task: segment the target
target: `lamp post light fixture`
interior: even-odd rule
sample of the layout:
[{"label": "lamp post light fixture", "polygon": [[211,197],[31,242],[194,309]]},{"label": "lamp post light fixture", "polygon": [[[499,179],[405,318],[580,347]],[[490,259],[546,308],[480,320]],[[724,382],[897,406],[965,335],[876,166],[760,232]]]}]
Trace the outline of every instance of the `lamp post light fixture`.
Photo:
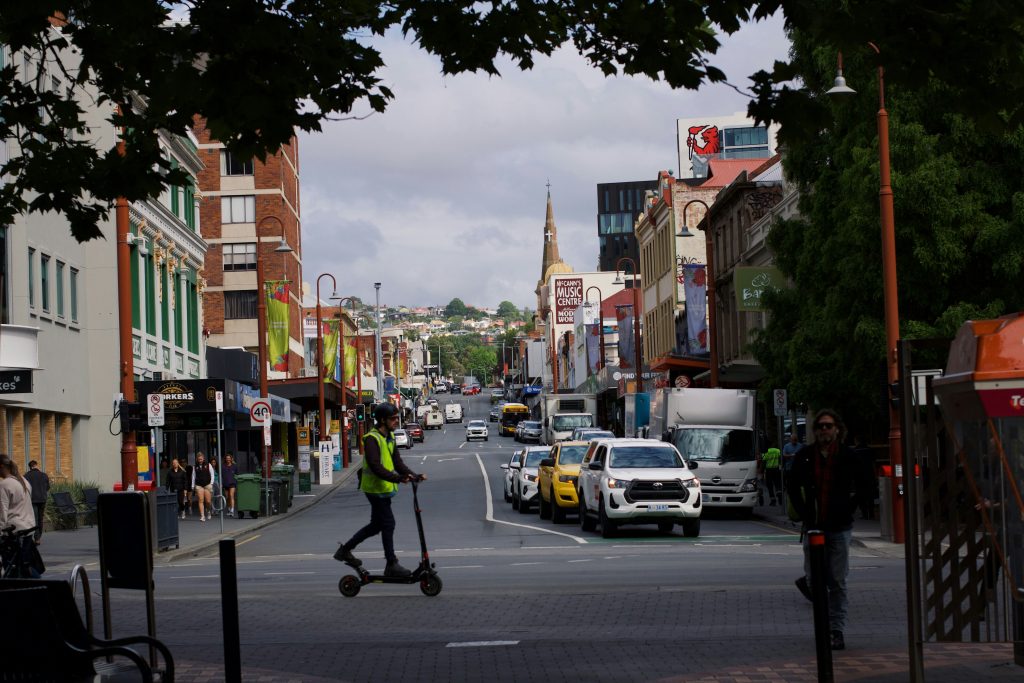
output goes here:
[{"label": "lamp post light fixture", "polygon": [[[689,200],[683,207],[682,218],[685,230],[687,209],[693,204],[699,204],[705,208],[705,215],[700,224],[707,224],[704,229],[706,253],[706,284],[708,323],[709,372],[709,384],[711,388],[717,388],[719,384],[719,368],[717,343],[716,298],[715,275],[713,260],[714,253],[712,237],[711,210],[708,204],[698,199]],[[683,236],[680,232],[679,236]]]},{"label": "lamp post light fixture", "polygon": [[625,284],[618,273],[625,268],[620,268],[620,264],[627,263],[632,267],[631,275],[633,306],[634,338],[634,344],[636,387],[636,393],[643,392],[642,367],[641,332],[640,323],[640,305],[636,277],[638,273],[635,261],[629,257],[620,257],[616,264],[616,277],[612,284],[620,285]]},{"label": "lamp post light fixture", "polygon": [[[884,309],[884,319],[886,334],[886,345],[885,354],[889,387],[899,381],[897,346],[899,339],[899,319],[894,210],[894,199],[891,184],[888,113],[885,107],[884,68],[880,63],[878,67],[879,108],[876,116],[877,122],[880,181],[879,193]],[[903,485],[903,465],[902,438],[899,412],[891,400],[889,410],[889,443],[892,477],[892,519],[893,539],[895,543],[903,543],[905,539]],[[840,51],[837,62],[837,74],[833,87],[826,94],[834,96],[854,95],[856,91],[846,85],[842,67],[842,55]],[[876,44],[868,42],[869,47],[879,56],[880,51]]]},{"label": "lamp post light fixture", "polygon": [[603,294],[598,286],[591,286],[586,289],[585,298],[589,296],[590,289],[597,290],[599,297],[598,306],[600,333],[599,339],[600,357],[600,367],[597,369],[603,369],[606,364],[604,327],[603,304]]},{"label": "lamp post light fixture", "polygon": [[380,308],[380,293],[381,282],[375,282],[374,285],[376,296],[376,310],[375,357],[375,371],[377,382],[377,398],[382,401],[384,398],[384,391],[382,353],[381,325]]},{"label": "lamp post light fixture", "polygon": [[337,301],[339,297],[336,291],[337,287],[336,281],[333,275],[329,273],[322,273],[316,281],[317,360],[318,398],[319,418],[319,426],[318,441],[322,441],[329,435],[328,422],[326,418],[324,385],[325,379],[324,356],[322,329],[322,309],[320,293],[320,281],[325,277],[330,278],[332,285],[331,301]]}]

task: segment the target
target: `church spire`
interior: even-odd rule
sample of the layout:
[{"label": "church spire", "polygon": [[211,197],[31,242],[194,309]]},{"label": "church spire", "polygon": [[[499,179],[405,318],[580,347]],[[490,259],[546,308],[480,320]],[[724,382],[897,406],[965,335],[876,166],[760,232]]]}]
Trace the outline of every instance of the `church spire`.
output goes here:
[{"label": "church spire", "polygon": [[548,270],[553,264],[561,262],[558,249],[557,236],[557,230],[554,219],[552,202],[550,190],[550,181],[547,181],[547,188],[546,217],[544,228],[544,244],[541,275],[541,282],[543,283]]}]

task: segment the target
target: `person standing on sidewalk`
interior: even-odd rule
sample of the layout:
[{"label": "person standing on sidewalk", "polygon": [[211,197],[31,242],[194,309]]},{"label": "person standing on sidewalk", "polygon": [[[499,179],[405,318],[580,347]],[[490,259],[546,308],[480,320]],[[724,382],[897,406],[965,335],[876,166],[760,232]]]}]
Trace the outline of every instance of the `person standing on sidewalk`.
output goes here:
[{"label": "person standing on sidewalk", "polygon": [[214,477],[212,468],[205,460],[205,455],[199,451],[196,456],[196,464],[193,469],[192,480],[192,485],[198,504],[200,521],[204,522],[212,518],[212,502]]},{"label": "person standing on sidewalk", "polygon": [[47,473],[40,471],[37,460],[30,460],[29,465],[29,471],[25,473],[24,477],[30,484],[32,491],[31,500],[35,518],[36,530],[33,535],[36,545],[40,544],[45,520],[45,511],[50,485]]},{"label": "person standing on sidewalk", "polygon": [[791,470],[797,453],[803,447],[799,440],[796,431],[790,433],[788,442],[784,446],[782,450],[782,469],[785,476],[788,477]]},{"label": "person standing on sidewalk", "polygon": [[391,504],[400,483],[427,479],[424,475],[417,474],[406,466],[396,450],[393,432],[397,427],[400,417],[398,408],[389,403],[382,403],[374,408],[373,415],[376,425],[364,438],[364,458],[360,474],[360,488],[366,496],[371,506],[371,518],[369,523],[358,531],[336,551],[333,558],[354,567],[360,567],[362,562],[351,553],[361,542],[380,533],[386,561],[385,576],[394,577],[406,577],[411,575],[410,571],[399,564],[394,548],[393,536],[396,524]]},{"label": "person standing on sidewalk", "polygon": [[189,485],[189,480],[187,472],[180,464],[179,460],[176,457],[172,462],[171,468],[168,473],[166,484],[169,490],[175,492],[178,505],[178,512],[181,519],[185,519],[186,513],[186,495]]},{"label": "person standing on sidewalk", "polygon": [[775,447],[769,447],[762,457],[762,461],[764,470],[764,478],[770,501],[768,505],[777,505],[781,503],[782,497],[781,451]]},{"label": "person standing on sidewalk", "polygon": [[225,456],[225,460],[222,468],[223,484],[223,490],[226,497],[227,513],[229,517],[235,517],[235,494],[237,487],[237,466],[234,462],[233,455],[229,453]]},{"label": "person standing on sidewalk", "polygon": [[825,566],[832,650],[845,650],[844,632],[848,607],[847,577],[849,570],[849,551],[855,512],[865,494],[866,477],[862,473],[862,462],[843,441],[844,425],[837,412],[829,408],[817,411],[813,421],[814,442],[797,452],[787,484],[787,491],[803,524],[804,573],[795,583],[805,597],[813,599],[809,579],[811,572],[810,548],[807,530],[819,530],[825,534]]}]

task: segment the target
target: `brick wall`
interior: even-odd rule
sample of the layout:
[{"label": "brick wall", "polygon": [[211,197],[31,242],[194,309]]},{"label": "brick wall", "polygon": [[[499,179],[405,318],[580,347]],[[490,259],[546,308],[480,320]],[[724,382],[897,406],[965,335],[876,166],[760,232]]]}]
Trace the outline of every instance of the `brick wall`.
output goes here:
[{"label": "brick wall", "polygon": [[61,445],[58,471],[60,475],[70,479],[74,479],[73,455],[74,457],[72,432],[73,422],[73,417],[66,415],[58,415],[58,427],[60,435],[60,443]]}]

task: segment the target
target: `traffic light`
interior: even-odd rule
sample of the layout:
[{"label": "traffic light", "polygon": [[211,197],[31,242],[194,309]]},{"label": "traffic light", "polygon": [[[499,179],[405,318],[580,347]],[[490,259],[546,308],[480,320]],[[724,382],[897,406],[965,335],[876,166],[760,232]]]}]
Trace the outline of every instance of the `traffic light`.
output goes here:
[{"label": "traffic light", "polygon": [[118,410],[118,414],[120,421],[122,433],[135,431],[141,426],[145,425],[142,414],[142,404],[139,402],[131,402],[123,400],[119,403]]},{"label": "traffic light", "polygon": [[365,403],[360,403],[356,405],[355,412],[355,419],[359,422],[364,422],[366,417]]},{"label": "traffic light", "polygon": [[895,381],[888,385],[890,403],[893,409],[899,410],[901,406],[901,385],[899,381]]}]

